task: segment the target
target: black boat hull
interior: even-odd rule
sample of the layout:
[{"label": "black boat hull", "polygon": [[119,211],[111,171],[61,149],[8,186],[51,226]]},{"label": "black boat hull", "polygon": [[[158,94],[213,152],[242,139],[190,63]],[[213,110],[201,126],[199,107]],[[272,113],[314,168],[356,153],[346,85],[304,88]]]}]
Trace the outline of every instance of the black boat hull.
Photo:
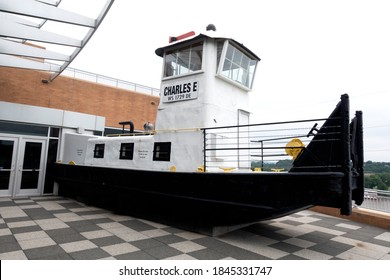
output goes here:
[{"label": "black boat hull", "polygon": [[275,218],[296,212],[316,205],[320,205],[341,208],[342,202],[344,174],[339,172],[299,173],[268,173],[262,172],[244,173],[199,173],[165,172],[119,169],[99,167],[57,164],[57,175],[56,180],[59,185],[59,194],[137,217],[170,224],[179,227],[214,236],[250,224],[263,220]]}]

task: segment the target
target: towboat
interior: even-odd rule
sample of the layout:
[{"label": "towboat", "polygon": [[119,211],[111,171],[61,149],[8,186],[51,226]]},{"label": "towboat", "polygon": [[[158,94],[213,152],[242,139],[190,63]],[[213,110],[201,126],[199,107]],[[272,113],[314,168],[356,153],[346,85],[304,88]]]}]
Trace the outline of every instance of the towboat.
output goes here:
[{"label": "towboat", "polygon": [[[249,97],[260,58],[245,45],[229,37],[217,35],[215,26],[209,25],[203,33],[190,32],[179,36],[170,37],[167,45],[156,49],[155,54],[163,59],[159,106],[155,124],[145,123],[144,128],[136,130],[132,121],[121,122],[126,131],[120,134],[100,136],[66,133],[62,158],[55,165],[55,178],[59,194],[132,216],[157,222],[212,236],[217,236],[264,220],[277,218],[319,205],[340,209],[341,215],[351,215],[353,204],[360,205],[364,199],[363,140],[362,112],[357,110],[350,120],[349,95],[343,93],[328,117],[313,119],[266,123],[250,123]],[[275,169],[271,171],[264,171],[265,164],[288,158],[292,163],[288,170]]]}]

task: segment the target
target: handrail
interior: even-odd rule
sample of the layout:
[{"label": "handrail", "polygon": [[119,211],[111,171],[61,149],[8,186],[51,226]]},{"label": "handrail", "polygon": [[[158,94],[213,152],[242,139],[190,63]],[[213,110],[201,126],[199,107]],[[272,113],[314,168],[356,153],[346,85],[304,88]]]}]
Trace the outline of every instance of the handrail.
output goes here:
[{"label": "handrail", "polygon": [[159,89],[147,86],[114,78],[94,73],[86,71],[68,67],[62,72],[61,76],[62,75],[68,76],[70,77],[84,80],[100,84],[133,91],[152,95],[153,96],[159,96],[160,92]]},{"label": "handrail", "polygon": [[390,213],[390,191],[380,190],[371,189],[365,188],[364,193],[364,201],[361,206],[358,207],[360,208],[369,209],[383,212]]},{"label": "handrail", "polygon": [[[326,118],[320,119],[312,119],[281,122],[250,124],[244,125],[215,127],[201,128],[204,132],[204,169],[226,167],[232,167],[240,169],[250,169],[253,161],[260,161],[262,165],[268,162],[274,162],[285,159],[292,159],[286,152],[286,144],[295,138],[300,138],[302,143],[308,144],[311,141],[317,141],[312,139],[314,135],[308,135],[308,132],[313,125],[313,123],[324,122]],[[340,127],[331,127],[337,131],[327,131],[327,141],[339,141]],[[289,149],[305,149],[302,146],[296,147],[290,144]],[[319,132],[316,134],[323,134]],[[326,141],[320,139],[319,141]]]}]

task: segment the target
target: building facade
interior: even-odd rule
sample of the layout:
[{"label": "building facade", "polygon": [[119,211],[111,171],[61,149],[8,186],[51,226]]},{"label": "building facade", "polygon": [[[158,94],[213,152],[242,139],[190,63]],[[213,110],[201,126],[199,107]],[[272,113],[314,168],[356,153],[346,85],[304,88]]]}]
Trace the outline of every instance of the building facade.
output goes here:
[{"label": "building facade", "polygon": [[100,84],[61,75],[51,82],[47,80],[48,73],[38,71],[5,67],[0,67],[0,196],[21,196],[55,194],[56,190],[53,180],[50,175],[53,163],[59,158],[63,150],[62,139],[65,133],[80,133],[93,135],[103,135],[108,129],[121,131],[123,127],[120,122],[133,122],[135,130],[143,130],[144,124],[148,122],[154,123],[160,97]]}]

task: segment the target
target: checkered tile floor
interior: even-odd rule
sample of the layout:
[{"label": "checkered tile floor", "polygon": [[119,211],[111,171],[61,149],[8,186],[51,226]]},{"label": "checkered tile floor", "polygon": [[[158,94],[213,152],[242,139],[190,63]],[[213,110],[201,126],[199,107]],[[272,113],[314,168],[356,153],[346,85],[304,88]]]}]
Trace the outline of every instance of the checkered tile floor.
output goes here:
[{"label": "checkered tile floor", "polygon": [[312,259],[316,260],[335,259],[381,259],[390,260],[390,232],[383,229],[325,215],[308,210],[274,220],[263,222],[217,237],[206,236],[153,222],[126,216],[119,215],[103,209],[92,207],[70,199],[54,196],[49,197],[7,198],[0,198],[0,260],[8,259],[19,260],[28,259],[61,260],[76,259],[81,260],[100,259],[139,260],[162,259],[197,259],[206,260],[229,259],[249,260],[260,259]]}]

